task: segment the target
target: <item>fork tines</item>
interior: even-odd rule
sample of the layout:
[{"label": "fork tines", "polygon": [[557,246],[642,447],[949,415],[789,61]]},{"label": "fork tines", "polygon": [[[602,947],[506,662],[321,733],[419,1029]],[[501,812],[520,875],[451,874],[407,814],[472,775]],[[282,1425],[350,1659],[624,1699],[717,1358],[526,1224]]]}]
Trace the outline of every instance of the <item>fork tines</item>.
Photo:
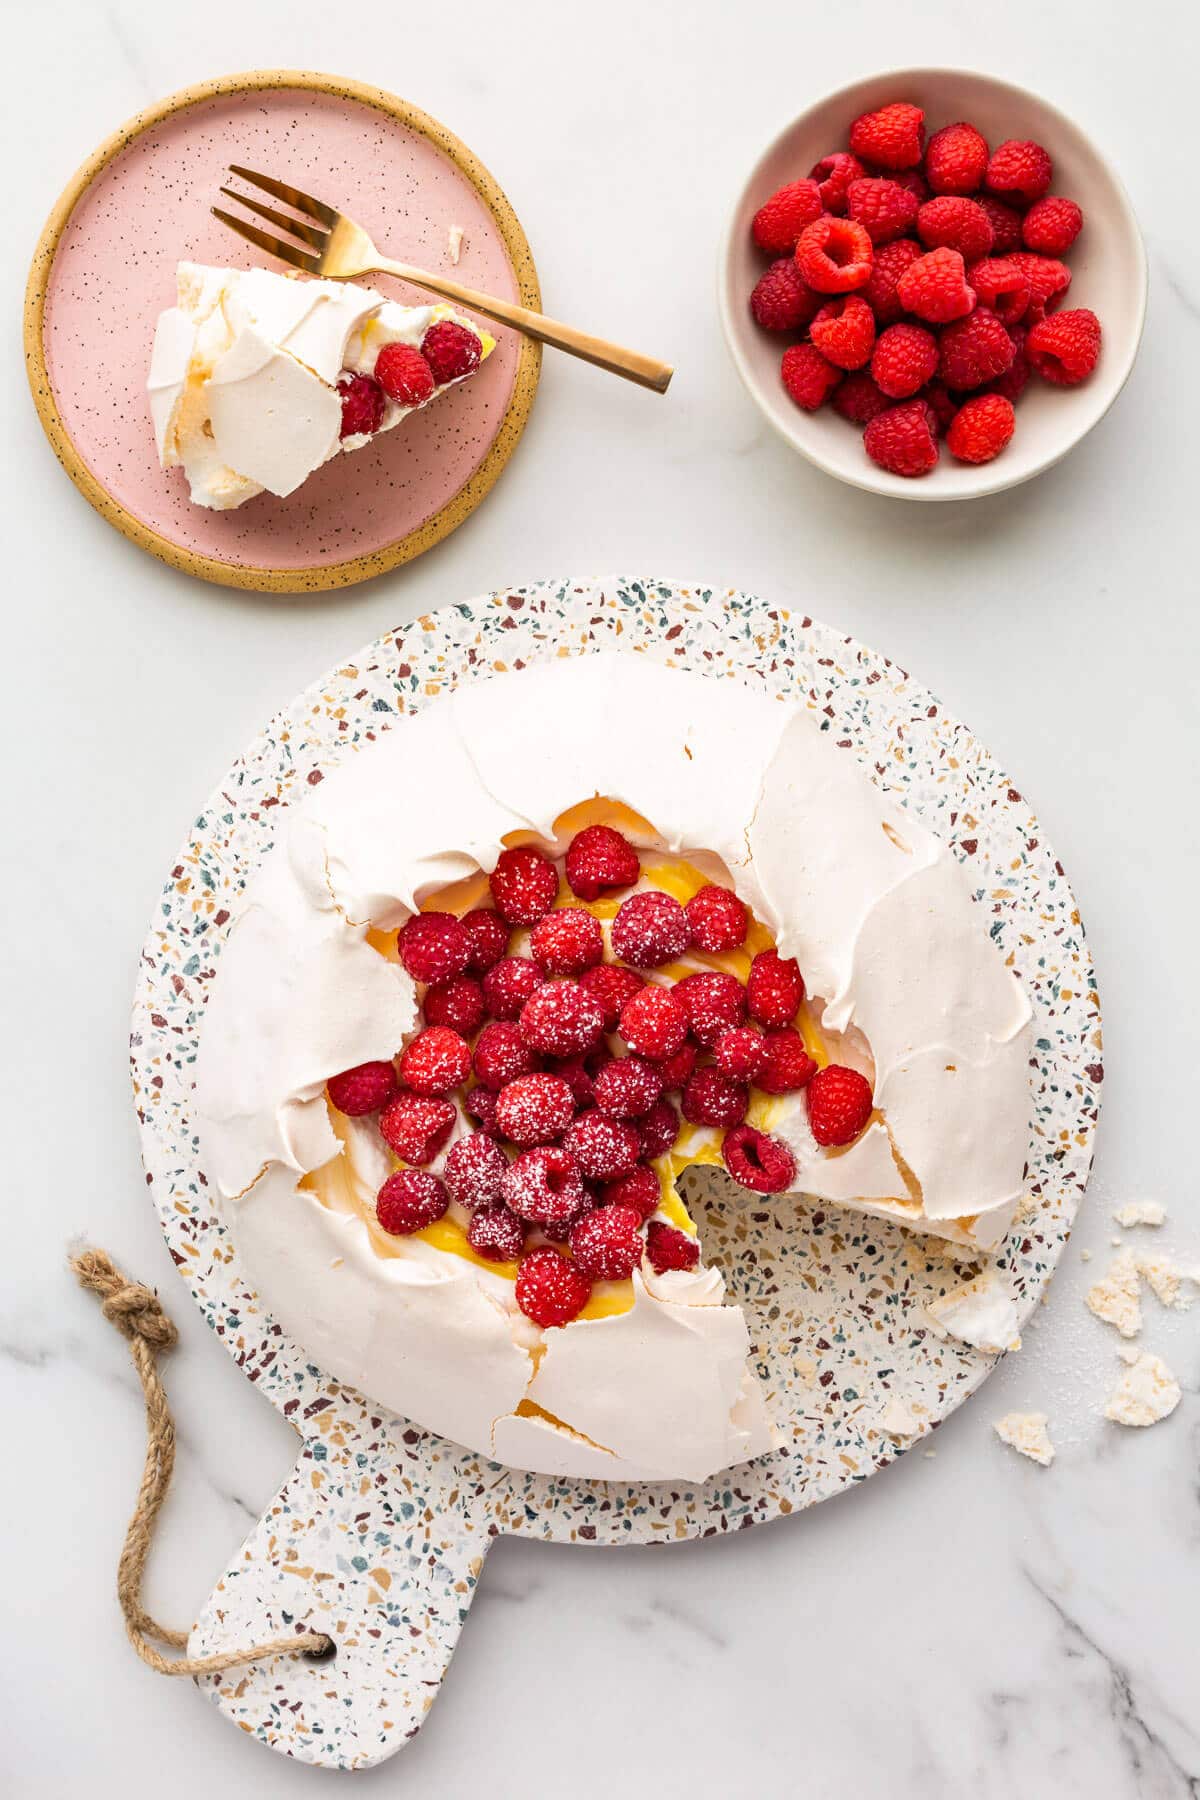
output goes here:
[{"label": "fork tines", "polygon": [[221,187],[222,194],[318,252],[312,256],[297,244],[264,231],[247,220],[215,207],[211,211],[223,224],[260,249],[310,274],[318,274],[329,230],[339,221],[336,211],[307,193],[288,184],[238,165],[230,165],[230,173],[270,194],[308,218],[292,217],[228,187]]}]

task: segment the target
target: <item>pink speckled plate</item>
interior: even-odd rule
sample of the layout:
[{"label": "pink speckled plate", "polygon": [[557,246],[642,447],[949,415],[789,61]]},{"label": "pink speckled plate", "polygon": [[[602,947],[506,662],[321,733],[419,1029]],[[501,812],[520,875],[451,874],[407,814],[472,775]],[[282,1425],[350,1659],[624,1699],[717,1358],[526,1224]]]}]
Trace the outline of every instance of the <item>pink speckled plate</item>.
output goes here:
[{"label": "pink speckled plate", "polygon": [[[466,232],[456,276],[479,289],[541,308],[536,271],[521,225],[489,172],[446,129],[402,100],[352,81],[295,71],[259,71],[190,87],[137,116],[97,151],[72,180],[45,227],[31,270],[24,317],[26,360],[35,402],[54,451],[86,498],[126,536],[179,569],[223,584],[281,593],[345,586],[418,555],[460,523],[492,487],[524,428],[537,384],[541,352],[531,341],[499,328],[497,349],[474,378],[352,456],[335,458],[285,501],[266,495],[221,514],[191,505],[182,472],[158,467],[145,384],[156,315],[173,301],[178,260],[245,266],[264,259],[232,237],[209,213],[231,161],[279,174],[360,218],[381,246],[432,270],[451,269],[446,236],[452,224]],[[427,298],[385,277],[382,289],[411,304]]]}]

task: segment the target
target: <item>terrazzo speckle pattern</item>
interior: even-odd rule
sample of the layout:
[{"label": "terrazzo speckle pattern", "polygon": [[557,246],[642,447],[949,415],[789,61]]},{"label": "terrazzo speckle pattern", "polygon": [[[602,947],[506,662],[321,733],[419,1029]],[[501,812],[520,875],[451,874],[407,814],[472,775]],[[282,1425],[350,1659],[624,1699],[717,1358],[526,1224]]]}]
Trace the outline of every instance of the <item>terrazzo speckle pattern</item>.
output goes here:
[{"label": "terrazzo speckle pattern", "polygon": [[1026,1318],[1039,1301],[1060,1255],[1089,1172],[1103,1076],[1099,1011],[1086,940],[1069,884],[1026,802],[967,730],[894,664],[802,615],[735,592],[617,579],[597,583],[545,582],[446,608],[372,644],[282,711],[240,759],[199,817],[169,878],[144,948],[133,1018],[132,1070],[148,1183],[175,1261],[214,1332],[303,1439],[298,1464],[205,1607],[191,1641],[195,1653],[309,1624],[331,1632],[339,1647],[335,1659],[243,1669],[201,1684],[241,1728],[300,1760],[354,1769],[382,1760],[419,1728],[455,1644],[489,1541],[502,1532],[597,1544],[665,1542],[732,1531],[806,1507],[866,1479],[905,1449],[881,1424],[890,1395],[899,1394],[929,1430],[981,1384],[994,1359],[929,1333],[921,1306],[963,1275],[950,1249],[836,1210],[752,1201],[707,1172],[686,1176],[709,1256],[722,1262],[734,1297],[745,1302],[759,1370],[787,1447],[697,1488],[569,1483],[502,1469],[379,1410],[324,1375],[258,1308],[203,1179],[191,1110],[192,1072],[208,987],[245,883],[274,838],[277,809],[301,798],[330,769],[457,681],[596,648],[620,648],[807,701],[839,743],[946,839],[969,871],[992,934],[1025,983],[1036,1010],[1028,1197],[999,1259]]}]

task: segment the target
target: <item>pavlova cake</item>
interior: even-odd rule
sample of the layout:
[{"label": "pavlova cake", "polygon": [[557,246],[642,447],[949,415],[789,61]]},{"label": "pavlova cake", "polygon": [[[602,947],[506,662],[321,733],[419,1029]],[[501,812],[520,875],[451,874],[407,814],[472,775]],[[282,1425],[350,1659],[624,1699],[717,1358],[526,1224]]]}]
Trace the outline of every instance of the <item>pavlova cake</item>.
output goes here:
[{"label": "pavlova cake", "polygon": [[814,714],[736,683],[674,671],[635,654],[585,654],[466,683],[362,749],[288,814],[229,934],[204,1022],[198,1076],[202,1152],[244,1264],[270,1311],[322,1366],[403,1415],[504,1463],[564,1476],[697,1480],[775,1446],[743,1314],[705,1257],[676,1182],[694,1164],[723,1170],[753,1207],[763,1194],[809,1196],[986,1252],[1002,1240],[1020,1199],[1029,1133],[1030,1008],[948,850],[822,731]]},{"label": "pavlova cake", "polygon": [[185,262],[177,270],[177,304],[159,315],[147,383],[161,467],[183,466],[194,503],[218,510],[234,508],[264,491],[286,497],[334,454],[357,449],[474,372],[495,346],[495,340],[445,304],[404,307],[373,290],[345,282],[310,280],[260,269],[212,268]]}]

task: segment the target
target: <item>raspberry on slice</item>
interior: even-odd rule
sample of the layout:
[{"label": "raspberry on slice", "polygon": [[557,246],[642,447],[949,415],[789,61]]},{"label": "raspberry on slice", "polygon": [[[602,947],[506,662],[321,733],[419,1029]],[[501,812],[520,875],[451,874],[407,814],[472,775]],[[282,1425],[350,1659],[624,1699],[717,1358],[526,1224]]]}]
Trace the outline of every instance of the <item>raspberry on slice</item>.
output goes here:
[{"label": "raspberry on slice", "polygon": [[504,957],[485,973],[481,986],[487,1011],[494,1020],[512,1021],[517,1019],[525,1003],[544,982],[543,972],[533,960],[517,957]]},{"label": "raspberry on slice", "polygon": [[953,196],[939,196],[921,205],[917,217],[917,234],[929,250],[945,247],[959,251],[967,264],[988,256],[993,246],[994,234],[988,216],[976,202],[968,198]]},{"label": "raspberry on slice", "polygon": [[648,984],[626,1002],[620,1014],[619,1032],[631,1050],[658,1062],[675,1054],[683,1044],[688,1032],[688,1015],[684,1007],[671,990],[663,986]]},{"label": "raspberry on slice", "polygon": [[[697,1064],[698,1048],[694,1043],[685,1040],[673,1054],[657,1060],[656,1064],[663,1081],[664,1092],[680,1091]],[[683,1015],[686,1021],[686,1008]]]},{"label": "raspberry on slice", "polygon": [[490,1206],[478,1210],[469,1222],[467,1234],[468,1242],[476,1254],[489,1261],[502,1262],[516,1262],[521,1255],[525,1234],[521,1221],[504,1206]]},{"label": "raspberry on slice", "polygon": [[595,1048],[604,1035],[604,1014],[600,1003],[579,983],[569,980],[557,980],[537,989],[522,1009],[518,1023],[522,1036],[532,1048],[550,1056],[569,1057]]},{"label": "raspberry on slice", "polygon": [[508,946],[510,930],[498,913],[490,909],[475,909],[462,916],[461,923],[467,935],[468,949],[467,971],[481,976],[496,965],[505,954]]},{"label": "raspberry on slice", "polygon": [[927,474],[935,467],[939,457],[938,443],[935,434],[936,417],[923,400],[915,399],[892,407],[872,420],[864,430],[864,446],[871,459],[887,471],[908,478],[916,478]]},{"label": "raspberry on slice", "polygon": [[661,1198],[661,1186],[657,1174],[644,1163],[640,1163],[630,1174],[605,1184],[600,1192],[602,1205],[620,1205],[634,1208],[642,1220],[648,1219],[658,1208]]},{"label": "raspberry on slice", "polygon": [[658,891],[648,891],[631,896],[622,903],[612,923],[611,936],[613,953],[623,961],[639,969],[656,968],[681,956],[689,946],[690,934],[685,913],[677,900],[671,895]]},{"label": "raspberry on slice", "polygon": [[502,1175],[500,1192],[503,1203],[521,1218],[539,1226],[563,1224],[573,1219],[587,1201],[577,1160],[565,1148],[543,1146],[522,1151]]},{"label": "raspberry on slice", "polygon": [[389,399],[406,408],[418,407],[431,398],[435,387],[433,372],[425,358],[416,347],[393,341],[379,351],[373,375]]},{"label": "raspberry on slice", "polygon": [[660,1275],[672,1271],[689,1271],[698,1265],[700,1252],[698,1241],[685,1232],[662,1221],[654,1220],[648,1226],[646,1232],[646,1255],[655,1273]]},{"label": "raspberry on slice", "polygon": [[657,1102],[638,1123],[642,1157],[651,1161],[668,1153],[676,1143],[681,1127],[681,1120],[670,1102],[664,1098]]},{"label": "raspberry on slice", "polygon": [[462,1137],[450,1148],[441,1174],[452,1201],[470,1210],[492,1207],[498,1203],[502,1179],[508,1167],[508,1160],[494,1138],[484,1132],[474,1132]]},{"label": "raspberry on slice", "polygon": [[522,1258],[515,1281],[515,1295],[518,1307],[535,1324],[544,1329],[564,1326],[578,1315],[590,1298],[591,1284],[570,1260],[548,1245],[532,1250]]},{"label": "raspberry on slice", "polygon": [[925,175],[930,188],[935,194],[952,195],[972,195],[983,186],[989,155],[986,139],[972,124],[958,122],[941,128],[929,139],[924,158]]},{"label": "raspberry on slice", "polygon": [[825,215],[806,227],[801,234],[795,253],[797,268],[808,287],[823,294],[848,292],[865,285],[869,278],[873,259],[873,249],[870,238],[864,227],[849,219]]},{"label": "raspberry on slice", "polygon": [[989,194],[983,193],[976,196],[977,202],[985,212],[993,229],[994,238],[992,254],[997,257],[1007,256],[1010,252],[1020,249],[1022,242],[1022,215],[1013,208]]},{"label": "raspberry on slice", "polygon": [[695,1069],[684,1088],[681,1105],[684,1119],[693,1124],[731,1128],[744,1121],[749,1098],[746,1086],[729,1078],[716,1067],[708,1066]]},{"label": "raspberry on slice", "polygon": [[922,246],[913,239],[905,237],[881,246],[876,250],[870,280],[860,292],[875,314],[877,329],[900,320],[905,310],[897,294],[899,279],[923,254]]},{"label": "raspberry on slice", "polygon": [[993,151],[986,169],[986,185],[993,193],[1014,195],[1027,203],[1038,200],[1049,188],[1052,177],[1052,161],[1045,149],[1032,141],[1006,140]]},{"label": "raspberry on slice", "polygon": [[839,368],[849,370],[861,368],[869,359],[875,338],[875,320],[870,308],[860,296],[852,294],[828,302],[815,314],[810,327],[810,341],[827,360]]},{"label": "raspberry on slice", "polygon": [[380,1227],[391,1235],[409,1235],[433,1223],[446,1212],[450,1200],[442,1182],[427,1172],[417,1169],[397,1170],[386,1179],[379,1190],[376,1201],[376,1214]]},{"label": "raspberry on slice", "polygon": [[575,1101],[569,1084],[561,1076],[544,1072],[536,1072],[516,1078],[500,1090],[497,1100],[495,1122],[498,1133],[522,1149],[554,1141],[565,1131],[575,1113]]},{"label": "raspberry on slice", "polygon": [[377,1111],[395,1096],[398,1084],[394,1064],[389,1061],[370,1061],[330,1077],[327,1086],[329,1098],[334,1107],[346,1116],[357,1117]]},{"label": "raspberry on slice", "polygon": [[759,278],[750,295],[750,309],[755,322],[764,330],[789,332],[800,330],[809,323],[821,304],[821,296],[809,289],[801,277],[792,254],[775,260]]},{"label": "raspberry on slice", "polygon": [[441,386],[469,374],[480,364],[483,343],[477,334],[454,320],[444,319],[430,325],[421,343],[421,352],[429,366],[436,382]]},{"label": "raspberry on slice", "polygon": [[727,1030],[718,1037],[714,1046],[715,1063],[718,1070],[732,1081],[743,1083],[753,1083],[766,1067],[768,1059],[766,1039],[756,1027],[747,1025]]},{"label": "raspberry on slice", "polygon": [[1030,366],[1045,379],[1056,385],[1073,386],[1087,378],[1095,368],[1101,349],[1101,326],[1097,315],[1088,308],[1056,312],[1034,324],[1028,333],[1025,348]]},{"label": "raspberry on slice", "polygon": [[970,313],[975,304],[975,294],[966,282],[964,260],[957,250],[942,246],[918,258],[901,274],[896,284],[896,295],[903,308],[930,323],[941,324],[964,317]]},{"label": "raspberry on slice", "polygon": [[791,1025],[805,997],[805,985],[796,959],[782,959],[775,950],[760,952],[753,960],[747,982],[747,1004],[751,1017],[769,1029]]},{"label": "raspberry on slice", "polygon": [[593,1181],[612,1181],[631,1173],[641,1158],[642,1140],[638,1128],[630,1122],[612,1118],[594,1108],[576,1117],[564,1136],[563,1147],[576,1162],[582,1175]]},{"label": "raspberry on slice", "polygon": [[397,936],[397,948],[402,964],[412,978],[423,983],[444,982],[464,972],[469,957],[469,939],[463,922],[449,912],[416,913],[404,923]]},{"label": "raspberry on slice", "polygon": [[884,178],[871,177],[851,182],[848,192],[848,214],[851,219],[865,228],[872,243],[877,247],[902,237],[910,231],[917,217],[920,203],[916,194],[897,181]]},{"label": "raspberry on slice", "polygon": [[854,425],[864,426],[880,412],[885,410],[892,402],[879,388],[867,370],[861,370],[848,375],[835,390],[832,401],[833,409]]},{"label": "raspberry on slice", "polygon": [[844,215],[847,209],[849,184],[866,176],[867,171],[858,158],[846,152],[834,152],[820,159],[810,172],[810,178],[817,181],[824,210],[833,215]]},{"label": "raspberry on slice", "polygon": [[380,1133],[405,1163],[420,1166],[432,1162],[447,1142],[455,1125],[457,1115],[454,1105],[445,1099],[424,1097],[401,1091],[381,1112],[379,1120]]},{"label": "raspberry on slice", "polygon": [[773,1194],[787,1191],[795,1179],[795,1163],[790,1149],[778,1139],[744,1124],[727,1133],[722,1143],[722,1156],[728,1172],[741,1186],[760,1194]]},{"label": "raspberry on slice", "polygon": [[914,168],[921,162],[925,141],[924,113],[921,108],[906,102],[894,102],[855,119],[850,128],[849,143],[851,152],[864,161],[888,169],[902,170]]},{"label": "raspberry on slice", "polygon": [[[892,399],[906,399],[919,391],[935,374],[938,366],[938,344],[933,334],[919,325],[901,322],[887,327],[876,342],[870,365],[871,378],[879,391]],[[869,414],[873,418],[881,407]]]},{"label": "raspberry on slice", "polygon": [[620,832],[608,826],[597,825],[583,828],[571,841],[565,857],[565,878],[573,893],[585,901],[594,901],[604,891],[632,885],[639,879],[640,865],[637,851]]},{"label": "raspberry on slice", "polygon": [[580,983],[599,1003],[603,1010],[605,1032],[616,1030],[622,1006],[645,985],[643,977],[635,971],[617,964],[603,963],[585,971],[580,977]]},{"label": "raspberry on slice", "polygon": [[774,256],[793,253],[802,229],[821,215],[823,205],[818,185],[813,179],[800,179],[787,184],[773,193],[754,215],[751,228],[753,237],[759,248]]},{"label": "raspberry on slice", "polygon": [[504,849],[489,876],[489,883],[496,908],[507,923],[516,926],[534,926],[553,906],[558,894],[558,877],[553,863],[539,850],[531,845]]},{"label": "raspberry on slice", "polygon": [[369,376],[347,371],[338,378],[337,388],[341,401],[340,439],[344,440],[350,437],[374,435],[382,424],[385,408],[385,398],[382,388]]},{"label": "raspberry on slice", "polygon": [[841,372],[826,360],[813,345],[805,343],[792,345],[784,352],[781,364],[781,377],[784,388],[793,402],[804,410],[813,411],[819,409],[842,378]]},{"label": "raspberry on slice", "polygon": [[639,1118],[648,1112],[663,1093],[663,1080],[658,1068],[651,1062],[634,1054],[623,1058],[610,1060],[596,1077],[593,1086],[595,1105],[603,1112],[618,1118]]},{"label": "raspberry on slice", "polygon": [[485,1088],[497,1093],[510,1082],[536,1071],[539,1059],[525,1040],[516,1022],[506,1019],[492,1022],[484,1027],[476,1043],[472,1061],[476,1080]]},{"label": "raspberry on slice", "polygon": [[427,1023],[431,1025],[446,1026],[465,1036],[472,1035],[484,1019],[485,1005],[483,991],[479,982],[465,974],[428,988],[421,1006]]},{"label": "raspberry on slice", "polygon": [[1009,444],[1015,428],[1015,415],[1011,400],[997,393],[970,396],[957,412],[946,434],[946,447],[956,459],[972,464],[983,464],[993,459]]},{"label": "raspberry on slice", "polygon": [[873,1108],[872,1086],[860,1072],[841,1065],[831,1064],[816,1073],[807,1085],[806,1094],[810,1130],[820,1146],[844,1146],[857,1138],[866,1125]]},{"label": "raspberry on slice", "polygon": [[1001,320],[987,308],[979,306],[968,317],[947,326],[940,336],[938,374],[948,387],[961,391],[977,388],[1004,372],[1012,362],[1015,352],[1014,344]]},{"label": "raspberry on slice", "polygon": [[604,953],[604,942],[600,921],[584,907],[563,906],[554,909],[538,922],[530,936],[530,954],[547,975],[576,975],[600,963]]},{"label": "raspberry on slice", "polygon": [[1024,251],[1013,251],[1008,257],[1028,278],[1030,285],[1030,300],[1025,319],[1027,323],[1034,323],[1060,303],[1071,283],[1071,270],[1059,260]]},{"label": "raspberry on slice", "polygon": [[402,1083],[415,1093],[425,1096],[444,1097],[463,1084],[471,1072],[472,1054],[469,1046],[457,1032],[445,1027],[433,1026],[418,1033],[403,1050],[399,1062],[399,1075]]},{"label": "raspberry on slice", "polygon": [[493,1133],[495,1126],[496,1093],[484,1085],[476,1085],[463,1096],[463,1103],[466,1114],[478,1124],[483,1133]]},{"label": "raspberry on slice", "polygon": [[1082,229],[1084,216],[1078,204],[1068,198],[1057,196],[1047,196],[1034,203],[1024,217],[1021,228],[1023,243],[1029,251],[1052,257],[1059,257],[1069,249]]},{"label": "raspberry on slice", "polygon": [[733,975],[724,972],[704,970],[687,976],[676,984],[673,991],[687,1014],[691,1035],[703,1046],[710,1047],[723,1032],[740,1024],[744,1020],[747,1001],[746,991]]},{"label": "raspberry on slice", "polygon": [[787,1027],[767,1033],[765,1040],[765,1065],[757,1078],[757,1085],[766,1094],[776,1096],[798,1091],[810,1081],[817,1069],[815,1061],[808,1055],[802,1038],[793,1028]]},{"label": "raspberry on slice", "polygon": [[684,908],[691,941],[696,948],[709,954],[719,954],[738,948],[745,940],[749,924],[747,908],[732,890],[712,883],[698,889]]},{"label": "raspberry on slice", "polygon": [[628,1279],[641,1261],[643,1252],[642,1215],[636,1207],[619,1204],[593,1208],[572,1226],[569,1238],[571,1254],[577,1269],[591,1280],[616,1281]]},{"label": "raspberry on slice", "polygon": [[551,1059],[550,1066],[552,1072],[561,1076],[571,1089],[577,1110],[593,1105],[595,1101],[595,1078],[613,1058],[605,1045],[601,1044],[586,1054],[563,1059]]},{"label": "raspberry on slice", "polygon": [[1007,327],[1023,318],[1030,304],[1031,286],[1028,274],[1013,259],[990,257],[973,263],[967,270],[967,282],[974,288],[979,303],[993,311]]}]

